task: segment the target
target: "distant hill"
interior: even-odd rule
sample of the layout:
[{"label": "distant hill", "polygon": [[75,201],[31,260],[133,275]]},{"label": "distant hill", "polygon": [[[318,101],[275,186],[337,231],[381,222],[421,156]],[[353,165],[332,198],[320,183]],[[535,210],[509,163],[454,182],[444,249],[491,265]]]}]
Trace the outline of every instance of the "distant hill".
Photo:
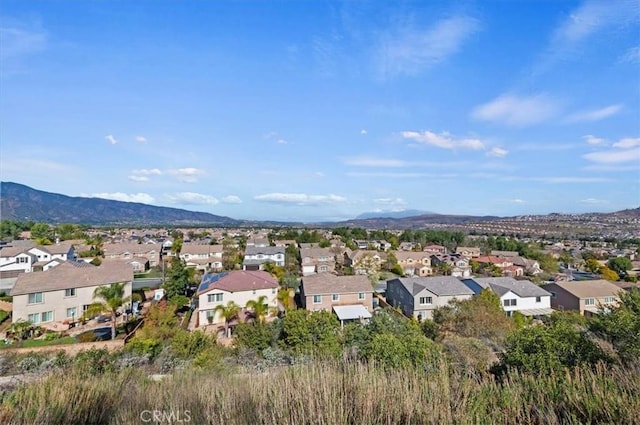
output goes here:
[{"label": "distant hill", "polygon": [[500,217],[494,216],[477,216],[455,215],[449,215],[429,213],[421,215],[400,218],[394,218],[382,217],[359,219],[360,218],[334,223],[341,226],[385,229],[398,229],[421,228],[430,224],[453,225],[457,225],[467,223],[475,223],[500,219]]},{"label": "distant hill", "polygon": [[398,219],[417,216],[429,214],[433,214],[435,213],[419,210],[404,210],[400,211],[394,211],[366,212],[361,214],[356,217],[357,220],[377,218],[391,218]]},{"label": "distant hill", "polygon": [[226,226],[233,226],[241,224],[239,220],[203,212],[195,212],[174,208],[153,206],[139,203],[125,202],[96,198],[74,197],[37,190],[27,186],[11,182],[0,182],[0,218],[24,221],[31,220],[38,222],[57,223],[78,223],[92,225],[196,225],[202,224]]}]

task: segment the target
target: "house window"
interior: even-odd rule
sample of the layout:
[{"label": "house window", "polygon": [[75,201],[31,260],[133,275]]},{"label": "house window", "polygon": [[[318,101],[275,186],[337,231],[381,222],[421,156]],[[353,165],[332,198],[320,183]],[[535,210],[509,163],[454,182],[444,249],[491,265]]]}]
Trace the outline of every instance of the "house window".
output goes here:
[{"label": "house window", "polygon": [[551,298],[556,298],[556,293],[554,292],[550,292],[551,296]]},{"label": "house window", "polygon": [[272,293],[271,291],[272,295],[275,294],[276,294],[276,289],[274,288],[272,288]]},{"label": "house window", "polygon": [[591,306],[595,305],[595,299],[593,298],[586,298],[585,301],[585,305],[587,306]]},{"label": "house window", "polygon": [[32,324],[36,324],[40,323],[40,314],[38,313],[28,314],[28,321],[32,323]]},{"label": "house window", "polygon": [[503,301],[503,305],[506,307],[512,306],[516,306],[517,304],[517,299],[506,299]]},{"label": "house window", "polygon": [[419,301],[420,303],[420,305],[428,305],[432,304],[432,297],[420,297]]},{"label": "house window", "polygon": [[38,293],[34,293],[28,294],[28,304],[32,304],[41,303],[43,302],[43,293],[39,292]]},{"label": "house window", "polygon": [[91,305],[87,304],[82,306],[82,310],[83,314],[87,312],[89,310],[90,306]]},{"label": "house window", "polygon": [[541,298],[542,297],[538,296],[536,298],[536,303],[540,303],[541,302]]},{"label": "house window", "polygon": [[332,301],[336,302],[339,301],[339,294],[333,294],[332,297]]},{"label": "house window", "polygon": [[613,303],[615,301],[615,297],[611,296],[607,297],[604,298],[604,303]]},{"label": "house window", "polygon": [[76,296],[76,288],[68,288],[70,289],[65,289],[65,297],[71,297]]},{"label": "house window", "polygon": [[256,293],[256,290],[255,289],[252,291],[253,295],[257,294]]},{"label": "house window", "polygon": [[320,304],[322,301],[322,296],[320,295],[314,295],[313,298],[313,303],[316,304]]},{"label": "house window", "polygon": [[77,307],[73,307],[71,308],[67,308],[66,311],[66,317],[69,318],[74,319],[72,318],[78,317],[77,311]]},{"label": "house window", "polygon": [[322,272],[326,272],[328,271],[328,267],[325,265],[323,265],[319,267],[319,271]]},{"label": "house window", "polygon": [[44,322],[49,322],[53,321],[53,311],[49,311],[47,312],[43,312],[42,314],[41,321]]},{"label": "house window", "polygon": [[219,293],[217,294],[209,294],[208,297],[208,302],[222,302],[223,300],[223,294]]},{"label": "house window", "polygon": [[359,293],[358,294],[358,300],[364,300],[365,298],[365,293],[361,293],[363,292]]}]

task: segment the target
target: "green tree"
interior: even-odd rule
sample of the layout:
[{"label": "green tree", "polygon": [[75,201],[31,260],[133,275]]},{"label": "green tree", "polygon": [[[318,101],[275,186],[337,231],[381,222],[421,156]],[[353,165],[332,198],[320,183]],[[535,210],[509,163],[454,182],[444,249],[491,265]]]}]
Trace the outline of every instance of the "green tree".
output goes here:
[{"label": "green tree", "polygon": [[237,317],[241,310],[241,307],[234,302],[230,301],[225,305],[219,305],[214,308],[214,313],[219,313],[224,320],[225,337],[229,337],[229,325],[232,320]]},{"label": "green tree", "polygon": [[613,270],[605,266],[601,266],[599,270],[599,272],[601,275],[603,279],[610,281],[618,281],[620,278],[618,274]]},{"label": "green tree", "polygon": [[626,276],[628,271],[632,269],[632,263],[630,259],[626,257],[618,257],[610,259],[607,263],[607,266],[621,277]]},{"label": "green tree", "polygon": [[179,254],[181,251],[183,244],[184,243],[182,238],[177,238],[172,242],[171,251],[176,254]]},{"label": "green tree", "polygon": [[38,240],[47,240],[51,241],[53,238],[53,233],[51,228],[48,224],[40,222],[41,223],[34,223],[30,230],[32,238]]},{"label": "green tree", "polygon": [[321,356],[327,356],[334,357],[340,354],[341,350],[340,329],[340,324],[337,318],[332,313],[325,311],[316,311],[312,312],[302,309],[297,310],[289,310],[285,315],[283,319],[283,325],[282,344],[287,348],[298,354],[315,354]]},{"label": "green tree", "polygon": [[526,327],[516,331],[507,338],[505,351],[501,356],[501,361],[498,371],[504,371],[510,368],[514,368],[533,374],[548,373],[553,370],[559,370],[565,367],[572,367],[585,364],[593,364],[607,359],[601,349],[587,335],[584,329],[566,320],[553,320],[548,325],[532,326]]},{"label": "green tree", "polygon": [[588,271],[592,273],[598,273],[600,269],[601,266],[599,262],[594,258],[587,258],[585,262],[585,269]]},{"label": "green tree", "polygon": [[116,335],[116,328],[117,310],[124,305],[132,300],[132,296],[125,296],[125,291],[126,283],[113,283],[108,286],[101,286],[96,288],[93,294],[94,299],[98,299],[98,301],[92,303],[85,314],[91,316],[105,312],[109,313],[111,319],[112,333],[112,339],[115,339]]},{"label": "green tree", "polygon": [[281,288],[278,292],[276,297],[279,303],[285,311],[295,308],[295,303],[290,288]]},{"label": "green tree", "polygon": [[619,293],[620,301],[618,305],[607,305],[607,311],[602,314],[597,315],[589,320],[589,329],[612,343],[618,352],[623,361],[630,362],[637,361],[640,356],[640,290],[635,289],[630,291],[622,291]]},{"label": "green tree", "polygon": [[167,299],[170,299],[178,295],[185,295],[188,287],[190,277],[189,272],[184,263],[183,260],[178,257],[173,257],[166,273],[166,278],[163,287],[166,292]]},{"label": "green tree", "polygon": [[247,301],[246,306],[247,309],[251,310],[255,318],[260,322],[264,322],[265,317],[270,313],[271,309],[267,303],[267,296],[263,295],[256,299]]},{"label": "green tree", "polygon": [[252,323],[239,323],[235,330],[235,345],[239,348],[248,348],[260,353],[267,348],[272,347],[276,344],[278,336],[278,329],[274,322],[269,323],[257,322]]}]

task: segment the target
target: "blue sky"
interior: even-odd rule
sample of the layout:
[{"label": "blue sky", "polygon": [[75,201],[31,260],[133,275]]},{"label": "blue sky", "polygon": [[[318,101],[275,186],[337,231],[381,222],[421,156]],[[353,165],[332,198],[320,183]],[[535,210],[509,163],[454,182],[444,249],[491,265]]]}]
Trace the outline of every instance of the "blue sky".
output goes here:
[{"label": "blue sky", "polygon": [[348,219],[363,212],[414,209],[452,214],[501,215],[560,212],[611,211],[640,206],[640,3],[634,0],[539,1],[232,1],[3,1],[0,10],[0,179],[73,196],[93,196],[204,211],[236,218],[315,221]]}]

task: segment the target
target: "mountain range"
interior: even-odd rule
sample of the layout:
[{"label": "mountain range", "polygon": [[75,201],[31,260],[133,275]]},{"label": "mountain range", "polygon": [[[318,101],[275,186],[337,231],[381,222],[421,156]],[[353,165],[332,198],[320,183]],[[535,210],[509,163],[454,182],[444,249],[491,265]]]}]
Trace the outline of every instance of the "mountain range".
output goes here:
[{"label": "mountain range", "polygon": [[[28,186],[11,182],[0,182],[0,218],[10,220],[44,222],[53,224],[72,223],[92,225],[137,226],[163,225],[168,226],[197,226],[201,225],[227,227],[253,226],[262,227],[292,226],[303,227],[303,223],[289,223],[274,221],[246,221],[204,212],[197,212],[176,208],[153,206],[146,204],[85,197],[74,197],[37,190]],[[374,212],[364,213],[353,219],[339,222],[319,223],[312,224],[320,227],[346,226],[355,227],[397,229],[420,228],[434,224],[445,225],[458,225],[469,223],[488,222],[503,219],[496,216],[448,215],[416,210],[406,210],[397,212]],[[640,207],[612,213],[594,213],[577,215],[586,217],[594,215],[624,218],[640,219]],[[538,219],[553,218],[556,214],[549,214]]]}]

